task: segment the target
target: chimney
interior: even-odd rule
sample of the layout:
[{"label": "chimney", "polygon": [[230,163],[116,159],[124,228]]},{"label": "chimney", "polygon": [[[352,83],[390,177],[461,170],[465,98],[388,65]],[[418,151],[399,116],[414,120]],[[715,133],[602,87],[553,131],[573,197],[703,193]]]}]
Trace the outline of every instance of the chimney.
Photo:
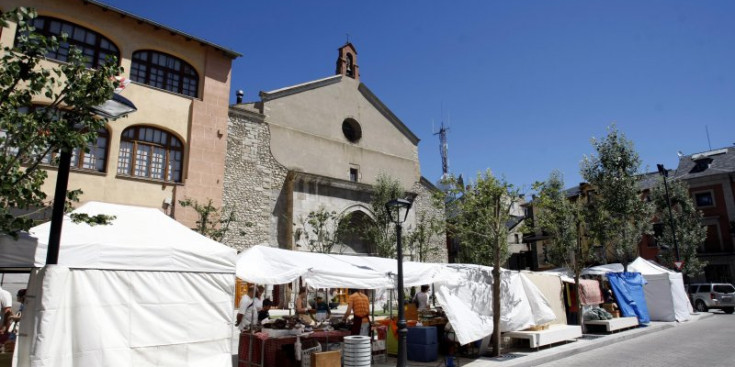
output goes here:
[{"label": "chimney", "polygon": [[236,102],[237,104],[241,104],[243,100],[244,92],[243,90],[238,90],[236,93],[237,99],[236,97]]}]

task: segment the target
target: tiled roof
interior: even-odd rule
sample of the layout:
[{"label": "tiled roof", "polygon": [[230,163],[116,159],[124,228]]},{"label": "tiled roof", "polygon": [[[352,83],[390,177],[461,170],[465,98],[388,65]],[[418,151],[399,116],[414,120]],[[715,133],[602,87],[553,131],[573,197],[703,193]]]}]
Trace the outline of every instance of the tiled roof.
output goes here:
[{"label": "tiled roof", "polygon": [[683,156],[679,159],[679,164],[672,178],[681,179],[688,179],[726,173],[731,173],[735,172],[735,147],[727,147],[719,149]]},{"label": "tiled roof", "polygon": [[[638,188],[642,191],[653,188],[655,186],[660,182],[661,176],[657,170],[656,172],[652,172],[644,173],[638,176],[639,177]],[[674,171],[668,169],[670,178],[673,175]]]},{"label": "tiled roof", "polygon": [[84,0],[84,3],[87,3],[95,5],[105,10],[113,11],[123,16],[129,17],[138,21],[141,22],[147,23],[153,26],[167,31],[173,34],[179,35],[187,39],[195,40],[196,41],[214,48],[220,51],[227,56],[233,59],[242,56],[242,54],[224,47],[186,33],[151,20],[128,12],[110,5],[101,2],[96,0]]}]

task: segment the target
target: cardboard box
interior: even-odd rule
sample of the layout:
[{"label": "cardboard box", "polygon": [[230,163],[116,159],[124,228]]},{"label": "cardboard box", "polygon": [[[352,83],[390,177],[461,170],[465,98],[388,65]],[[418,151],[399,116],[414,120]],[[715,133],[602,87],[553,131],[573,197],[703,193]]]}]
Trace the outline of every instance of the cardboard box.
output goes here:
[{"label": "cardboard box", "polygon": [[329,351],[325,352],[316,352],[311,354],[311,367],[341,367],[341,351]]}]

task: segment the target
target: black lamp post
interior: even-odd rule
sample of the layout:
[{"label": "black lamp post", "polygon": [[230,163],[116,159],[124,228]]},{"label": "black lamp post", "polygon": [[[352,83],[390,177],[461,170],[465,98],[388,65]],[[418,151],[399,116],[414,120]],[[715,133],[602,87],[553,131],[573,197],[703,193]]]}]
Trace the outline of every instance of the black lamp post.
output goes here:
[{"label": "black lamp post", "polygon": [[669,223],[671,228],[675,249],[676,261],[680,261],[678,243],[676,237],[673,215],[670,199],[669,191],[667,182],[668,172],[665,168],[663,164],[657,164],[658,171],[663,178],[668,209],[670,217]]},{"label": "black lamp post", "polygon": [[397,243],[397,257],[398,299],[399,303],[398,308],[398,321],[397,325],[398,331],[398,350],[397,367],[405,367],[407,362],[407,331],[405,315],[403,276],[403,269],[402,265],[403,261],[401,237],[402,224],[406,219],[413,202],[403,199],[394,199],[384,204],[391,221],[395,223],[396,227]]},{"label": "black lamp post", "polygon": [[[57,264],[58,260],[60,243],[64,212],[64,206],[66,198],[72,153],[72,150],[67,147],[62,147],[59,158],[60,158],[57,176],[52,210],[51,223],[48,244],[46,264]],[[136,111],[138,110],[131,101],[115,93],[112,98],[101,105],[92,108],[97,114],[106,118],[115,119]]]}]

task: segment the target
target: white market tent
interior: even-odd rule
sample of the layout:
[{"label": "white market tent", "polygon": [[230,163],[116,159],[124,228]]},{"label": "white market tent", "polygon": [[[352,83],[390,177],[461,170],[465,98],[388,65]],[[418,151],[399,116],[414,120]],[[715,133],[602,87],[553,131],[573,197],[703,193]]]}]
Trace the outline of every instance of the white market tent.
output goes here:
[{"label": "white market tent", "polygon": [[[394,259],[311,253],[273,248],[266,245],[259,245],[251,248],[240,255],[237,262],[236,275],[246,281],[259,284],[280,284],[289,283],[300,277],[310,286],[316,288],[340,288],[345,287],[367,289],[396,288],[397,263]],[[404,287],[410,287],[433,283],[437,297],[456,333],[458,341],[463,344],[484,338],[493,332],[492,311],[491,268],[477,265],[404,262]],[[502,331],[519,330],[553,321],[555,317],[547,301],[536,287],[525,275],[515,272],[502,270],[501,298],[503,313],[500,326]]]},{"label": "white market tent", "polygon": [[88,366],[151,366],[166,365],[189,366],[231,366],[232,311],[234,287],[235,250],[199,235],[156,209],[90,202],[73,211],[78,213],[115,215],[111,225],[92,226],[82,223],[73,223],[68,216],[64,218],[58,265],[45,266],[50,223],[39,225],[16,241],[7,237],[0,238],[0,268],[31,268],[31,273],[17,348],[17,366],[47,367]]},{"label": "white market tent", "polygon": [[[639,257],[628,265],[628,271],[641,273],[648,283],[643,288],[651,320],[656,321],[688,321],[691,317],[692,308],[684,287],[682,274],[672,271],[645,259]],[[603,275],[609,272],[623,272],[623,264],[616,263],[597,266],[584,270],[583,275]]]}]

